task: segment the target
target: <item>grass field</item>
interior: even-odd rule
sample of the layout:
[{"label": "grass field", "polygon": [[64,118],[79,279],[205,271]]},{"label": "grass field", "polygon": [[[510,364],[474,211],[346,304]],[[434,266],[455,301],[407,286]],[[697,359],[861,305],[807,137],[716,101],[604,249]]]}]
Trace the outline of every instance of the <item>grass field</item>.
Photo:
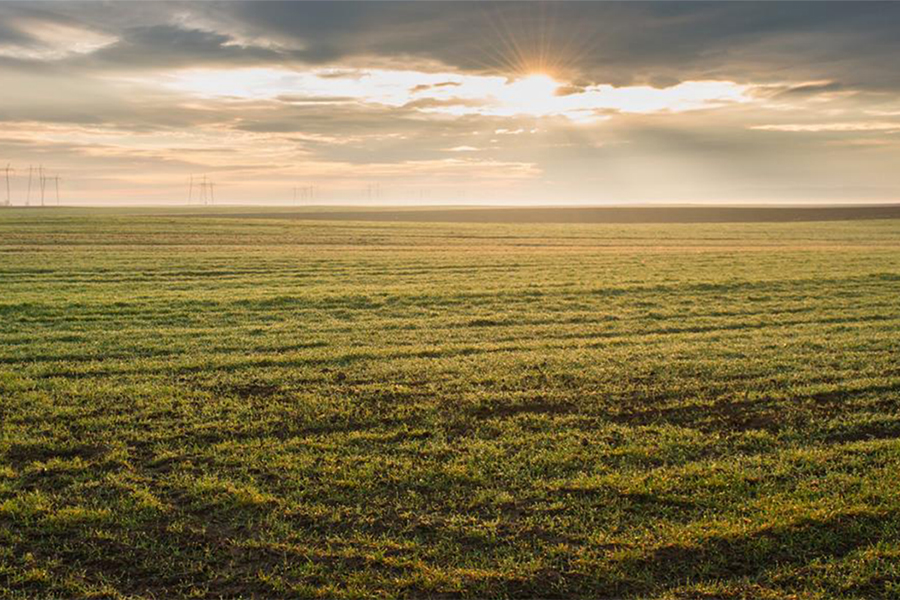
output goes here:
[{"label": "grass field", "polygon": [[817,223],[574,225],[403,223],[201,218],[148,211],[11,210],[0,212],[0,597],[426,597],[895,598],[900,596],[900,220]]}]

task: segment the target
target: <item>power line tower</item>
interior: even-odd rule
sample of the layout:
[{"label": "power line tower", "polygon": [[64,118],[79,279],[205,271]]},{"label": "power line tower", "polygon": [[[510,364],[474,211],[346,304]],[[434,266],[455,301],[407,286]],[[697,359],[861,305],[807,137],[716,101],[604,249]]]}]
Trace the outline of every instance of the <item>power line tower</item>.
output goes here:
[{"label": "power line tower", "polygon": [[41,206],[44,207],[45,205],[45,192],[47,180],[48,179],[44,174],[44,170],[41,164],[39,167],[39,183],[41,199]]},{"label": "power line tower", "polygon": [[199,200],[200,204],[204,205],[208,204],[208,200],[207,193],[208,190],[207,185],[207,178],[205,174],[200,183]]},{"label": "power line tower", "polygon": [[29,168],[28,183],[26,201],[25,205],[26,207],[30,206],[31,192],[32,188],[33,170],[33,166],[29,164]]},{"label": "power line tower", "polygon": [[5,171],[6,185],[6,199],[5,206],[11,206],[10,180],[10,173],[15,171],[13,170],[8,162],[4,170]]},{"label": "power line tower", "polygon": [[[198,185],[199,189],[198,198],[198,202],[203,205],[213,205],[215,201],[215,196],[214,191],[216,184],[204,175]],[[193,180],[191,180],[191,190],[193,186]]]},{"label": "power line tower", "polygon": [[60,204],[59,183],[60,179],[59,175],[57,175],[52,178],[54,181],[55,187],[56,201],[58,207]]},{"label": "power line tower", "polygon": [[193,185],[193,175],[190,175],[189,182],[189,184],[188,205],[191,205],[192,201]]},{"label": "power line tower", "polygon": [[373,184],[368,184],[366,189],[367,191],[367,198],[369,201],[373,200],[379,201],[382,196],[382,188],[380,183],[375,183]]},{"label": "power line tower", "polygon": [[293,196],[294,204],[297,205],[298,196],[301,202],[308,203],[314,198],[315,190],[315,186],[311,185],[308,185],[300,187],[295,186],[293,189]]}]

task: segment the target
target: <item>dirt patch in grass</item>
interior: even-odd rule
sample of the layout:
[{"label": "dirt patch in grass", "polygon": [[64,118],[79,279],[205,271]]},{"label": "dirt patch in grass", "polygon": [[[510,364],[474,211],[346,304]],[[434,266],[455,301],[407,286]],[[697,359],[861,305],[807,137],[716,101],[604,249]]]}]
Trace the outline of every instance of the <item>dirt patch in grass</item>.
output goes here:
[{"label": "dirt patch in grass", "polygon": [[900,421],[890,421],[888,422],[882,422],[868,423],[853,425],[828,435],[825,439],[827,443],[846,443],[859,441],[872,440],[897,439],[900,438]]},{"label": "dirt patch in grass", "polygon": [[64,442],[59,443],[45,442],[18,442],[10,445],[6,452],[6,458],[15,465],[20,466],[37,461],[44,462],[54,459],[67,459],[80,458],[84,460],[91,460],[101,457],[109,450],[105,445]]},{"label": "dirt patch in grass", "polygon": [[547,415],[565,415],[576,412],[577,408],[573,404],[566,403],[539,401],[533,401],[521,404],[497,404],[490,406],[481,407],[473,412],[474,416],[482,419],[493,418],[509,418],[524,414]]},{"label": "dirt patch in grass", "polygon": [[724,430],[741,431],[759,429],[771,432],[777,432],[787,424],[790,416],[779,410],[771,403],[757,400],[739,401],[726,400],[708,404],[690,404],[678,406],[662,407],[612,414],[609,418],[615,422],[631,425],[640,425],[667,424],[696,429],[707,432]]}]

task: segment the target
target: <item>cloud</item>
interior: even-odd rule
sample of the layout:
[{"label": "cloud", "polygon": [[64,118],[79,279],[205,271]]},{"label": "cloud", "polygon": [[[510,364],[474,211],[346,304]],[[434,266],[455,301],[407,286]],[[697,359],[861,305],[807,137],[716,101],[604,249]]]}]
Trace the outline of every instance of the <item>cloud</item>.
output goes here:
[{"label": "cloud", "polygon": [[784,95],[805,95],[829,93],[841,91],[845,89],[842,83],[832,81],[808,83],[788,87],[780,93]]},{"label": "cloud", "polygon": [[185,177],[205,171],[217,177],[233,201],[280,197],[295,179],[327,181],[337,200],[375,180],[398,190],[416,186],[446,189],[448,202],[462,186],[492,186],[491,199],[582,201],[809,199],[857,194],[900,194],[895,158],[900,70],[891,59],[899,50],[900,3],[480,2],[170,2],[74,2],[0,2],[0,148],[20,163],[48,164],[85,195],[134,191],[140,198],[180,198]]},{"label": "cloud", "polygon": [[900,6],[894,3],[692,3],[688,2],[586,3],[483,2],[462,9],[454,2],[309,3],[303,11],[288,3],[228,3],[214,6],[210,13],[244,35],[268,37],[283,45],[301,48],[298,58],[317,64],[362,56],[401,60],[435,61],[467,71],[497,72],[553,66],[579,75],[591,83],[671,85],[688,79],[719,78],[736,81],[781,79],[785,68],[804,81],[835,80],[852,87],[897,88],[900,78],[886,58],[900,49],[896,28]]},{"label": "cloud", "polygon": [[70,57],[92,53],[115,42],[116,36],[99,30],[77,20],[29,6],[20,6],[13,4],[0,14],[5,18],[0,24],[0,55],[6,59],[21,63],[57,61]]},{"label": "cloud", "polygon": [[900,123],[881,121],[864,121],[860,122],[845,122],[823,123],[797,124],[780,124],[758,125],[749,127],[755,130],[789,132],[809,132],[813,133],[822,132],[831,132],[900,131]]},{"label": "cloud", "polygon": [[402,108],[411,109],[432,109],[461,108],[474,108],[486,106],[487,100],[485,99],[449,97],[451,98],[421,98],[405,103]]},{"label": "cloud", "polygon": [[134,27],[124,30],[116,43],[105,46],[82,60],[82,64],[99,68],[115,68],[131,70],[149,67],[156,68],[171,68],[201,64],[238,65],[262,64],[277,61],[283,58],[283,54],[275,50],[257,46],[244,46],[230,35],[199,29],[187,29],[174,25],[161,24],[143,27]]},{"label": "cloud", "polygon": [[441,82],[432,84],[424,84],[416,85],[409,91],[414,94],[421,92],[438,88],[449,87],[456,87],[462,84],[457,81],[445,81]]},{"label": "cloud", "polygon": [[[847,2],[729,3],[659,2],[585,3],[482,2],[461,7],[457,2],[257,2],[244,2],[108,3],[74,2],[48,4],[38,11],[19,1],[0,5],[0,23],[28,11],[33,21],[76,22],[92,31],[115,36],[118,42],[95,53],[92,61],[69,59],[78,68],[161,68],[182,65],[299,65],[358,64],[390,66],[444,65],[461,71],[498,74],[547,69],[559,71],[557,75],[590,84],[671,86],[685,80],[712,79],[763,82],[784,79],[785,72],[798,81],[839,81],[845,88],[898,89],[900,76],[888,58],[900,52],[896,26],[900,18],[900,4]],[[30,38],[29,31],[5,27],[0,38],[18,36],[19,43]]]}]

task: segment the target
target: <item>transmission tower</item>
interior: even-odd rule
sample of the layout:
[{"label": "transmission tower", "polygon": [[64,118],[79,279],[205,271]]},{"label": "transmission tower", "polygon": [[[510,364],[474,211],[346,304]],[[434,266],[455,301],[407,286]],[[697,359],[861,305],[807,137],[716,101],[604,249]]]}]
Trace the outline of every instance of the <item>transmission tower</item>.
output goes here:
[{"label": "transmission tower", "polygon": [[382,193],[381,183],[376,183],[374,184],[368,184],[366,189],[367,191],[367,198],[370,202],[373,199],[377,201],[381,199]]},{"label": "transmission tower", "polygon": [[[203,205],[212,205],[215,201],[214,189],[216,184],[208,179],[206,175],[204,175],[198,184],[198,202]],[[192,198],[193,181],[193,177],[191,177],[189,188],[189,203]]]},{"label": "transmission tower", "polygon": [[41,198],[41,206],[44,207],[45,205],[45,193],[47,178],[45,177],[42,165],[39,165],[39,182]]},{"label": "transmission tower", "polygon": [[33,166],[29,164],[28,186],[27,191],[26,202],[25,207],[30,206],[30,202],[32,186],[33,172]]},{"label": "transmission tower", "polygon": [[11,206],[10,181],[10,173],[15,171],[13,170],[8,162],[5,168],[6,188],[6,206]]},{"label": "transmission tower", "polygon": [[298,197],[301,202],[307,202],[312,200],[315,196],[316,187],[312,185],[308,185],[304,186],[295,186],[292,188],[293,196],[293,202],[296,206],[298,202]]}]

